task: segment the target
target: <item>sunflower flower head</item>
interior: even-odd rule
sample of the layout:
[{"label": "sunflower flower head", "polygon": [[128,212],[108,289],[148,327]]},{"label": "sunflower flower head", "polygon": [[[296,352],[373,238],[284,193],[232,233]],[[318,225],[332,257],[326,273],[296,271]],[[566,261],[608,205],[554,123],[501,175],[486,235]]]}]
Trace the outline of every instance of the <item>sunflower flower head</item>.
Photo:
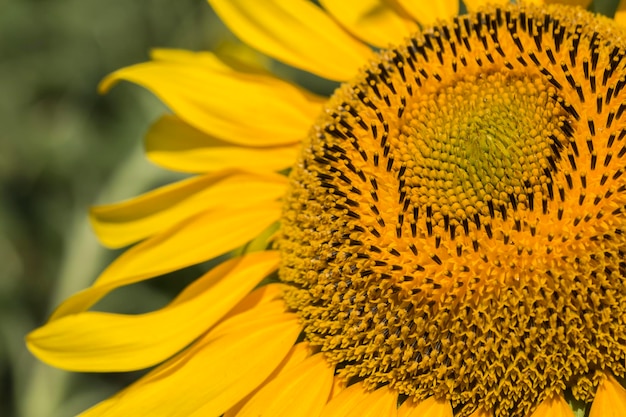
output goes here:
[{"label": "sunflower flower head", "polygon": [[[206,174],[132,204],[94,210],[95,225],[112,247],[147,239],[128,251],[90,288],[64,302],[49,323],[29,336],[30,350],[52,364],[74,370],[129,370],[153,365],[172,357],[125,391],[85,412],[89,417],[134,415],[146,404],[174,415],[248,416],[519,417],[574,416],[568,403],[589,404],[589,417],[626,416],[626,391],[619,381],[626,375],[626,167],[626,30],[613,20],[567,5],[504,4],[473,7],[480,1],[467,1],[471,13],[459,17],[449,1],[421,7],[410,1],[376,2],[376,14],[332,0],[320,2],[344,27],[340,26],[311,3],[271,1],[253,17],[240,1],[212,0],[215,10],[241,37],[264,52],[319,75],[346,81],[326,100],[255,71],[237,72],[210,55],[166,54],[172,65],[132,67],[113,75],[104,85],[126,78],[152,88],[177,113],[156,123],[152,157],[163,165],[206,167]],[[157,318],[112,318],[85,311],[111,289],[211,258],[247,243],[277,221],[271,246],[230,259],[207,273],[158,314],[171,325],[189,319],[171,335],[139,340],[149,323],[157,330]],[[210,72],[211,89],[226,94],[227,86],[271,98],[262,110],[254,100],[228,98],[250,115],[244,123],[223,109],[219,93],[202,107],[202,93],[174,91],[169,77],[178,77],[188,85],[200,71]],[[343,40],[333,63],[315,57],[321,49],[298,49],[293,46],[316,25],[324,25],[330,38]],[[304,32],[280,43],[289,25],[272,27],[295,7],[311,13],[298,18]],[[159,256],[201,236],[214,236],[216,241],[164,260]],[[192,394],[183,391],[185,378],[206,379]],[[382,49],[373,53],[347,31]],[[262,280],[277,269],[276,282]],[[115,326],[117,333],[94,336]],[[423,16],[421,31],[412,16]],[[206,134],[218,137],[206,147]],[[257,131],[261,145],[248,138]]]},{"label": "sunflower flower head", "polygon": [[622,36],[620,31],[588,14],[562,7],[510,6],[458,18],[451,23],[429,29],[401,46],[385,51],[354,80],[337,91],[318,120],[291,175],[279,245],[283,259],[280,278],[291,284],[285,298],[303,320],[308,341],[321,347],[342,377],[362,379],[372,389],[388,383],[400,392],[419,399],[447,398],[463,417],[479,407],[494,411],[497,416],[526,416],[539,402],[569,388],[579,400],[590,401],[606,369],[623,376],[626,355],[624,265],[624,194],[622,150],[623,125],[616,116],[625,105],[614,94],[622,89],[625,75],[614,72],[625,53],[618,41],[606,42]]}]

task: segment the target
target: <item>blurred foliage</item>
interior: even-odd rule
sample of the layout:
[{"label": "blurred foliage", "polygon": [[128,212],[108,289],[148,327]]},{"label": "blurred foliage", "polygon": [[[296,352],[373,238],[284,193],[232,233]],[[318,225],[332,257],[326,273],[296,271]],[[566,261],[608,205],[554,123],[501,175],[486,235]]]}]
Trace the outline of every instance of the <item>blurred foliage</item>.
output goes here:
[{"label": "blurred foliage", "polygon": [[[124,66],[147,60],[150,47],[168,47],[198,50],[220,47],[214,43],[233,40],[203,0],[157,0],[119,1],[70,0],[54,1],[18,0],[3,3],[0,18],[0,175],[0,416],[51,417],[72,415],[113,393],[133,379],[134,375],[92,375],[65,373],[41,364],[26,351],[23,339],[28,331],[43,323],[52,309],[66,296],[90,284],[114,254],[101,248],[90,230],[87,219],[87,207],[95,202],[110,202],[135,195],[174,178],[173,174],[157,169],[143,159],[141,139],[148,124],[166,109],[147,92],[129,84],[118,86],[107,96],[99,96],[96,91],[97,84],[107,73]],[[169,299],[166,280],[158,280],[141,288],[131,288],[115,300],[121,311],[144,311]],[[197,275],[194,271],[182,271],[180,281],[185,282]],[[148,296],[135,297],[138,292]]]}]

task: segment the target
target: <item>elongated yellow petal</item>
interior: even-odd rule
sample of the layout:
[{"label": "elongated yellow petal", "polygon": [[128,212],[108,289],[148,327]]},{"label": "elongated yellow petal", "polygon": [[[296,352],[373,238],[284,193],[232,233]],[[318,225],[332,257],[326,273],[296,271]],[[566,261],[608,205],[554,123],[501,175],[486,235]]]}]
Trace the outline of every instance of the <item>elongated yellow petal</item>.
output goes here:
[{"label": "elongated yellow petal", "polygon": [[113,372],[140,369],[159,363],[176,353],[216,323],[268,274],[277,268],[279,260],[277,252],[257,252],[225,262],[194,282],[181,296],[183,301],[177,300],[165,308],[151,313],[136,315],[125,315],[94,312],[86,312],[68,316],[52,322],[32,332],[27,338],[28,348],[43,361],[56,367],[74,371]]},{"label": "elongated yellow petal", "polygon": [[188,218],[201,212],[227,208],[237,209],[246,208],[253,210],[260,204],[276,200],[286,192],[287,180],[284,176],[270,173],[256,174],[234,170],[224,170],[216,173],[189,179],[154,190],[143,195],[121,203],[95,207],[91,209],[91,219],[94,230],[103,244],[113,248],[122,247],[165,230]]},{"label": "elongated yellow petal", "polygon": [[237,417],[296,417],[303,416],[317,417],[326,403],[332,384],[334,370],[321,355],[317,354],[305,360],[277,377],[264,386],[251,398],[237,415]]},{"label": "elongated yellow petal", "polygon": [[337,396],[343,391],[347,388],[347,381],[345,378],[341,378],[336,376],[333,381],[333,385],[329,396],[329,400],[331,400]]},{"label": "elongated yellow petal", "polygon": [[105,295],[116,288],[144,280],[208,260],[234,249],[251,240],[279,218],[282,207],[277,203],[269,203],[261,207],[253,209],[221,209],[201,214],[185,221],[166,232],[146,240],[128,250],[118,258],[102,273],[93,286],[74,295],[61,304],[53,314],[51,320],[55,320],[63,316],[80,312],[87,309]]},{"label": "elongated yellow petal", "polygon": [[574,414],[571,408],[562,396],[555,396],[542,402],[532,414],[531,417],[574,417]]},{"label": "elongated yellow petal", "polygon": [[284,311],[284,302],[278,301],[265,304],[223,322],[194,345],[118,394],[85,412],[82,416],[87,417],[105,416],[110,417],[149,416],[189,417],[202,408],[210,416],[219,416],[260,384],[281,362],[291,348],[301,330],[297,317]]},{"label": "elongated yellow petal", "polygon": [[181,118],[192,126],[210,135],[232,143],[250,146],[264,146],[294,144],[305,137],[312,123],[320,111],[324,100],[309,93],[300,88],[271,76],[254,72],[247,73],[234,71],[224,64],[211,64],[213,57],[207,53],[197,53],[197,59],[183,58],[166,61],[160,60],[135,65],[113,72],[100,83],[100,91],[105,92],[121,79],[139,84],[153,92]]},{"label": "elongated yellow petal", "polygon": [[322,417],[395,417],[397,414],[397,404],[398,396],[397,392],[386,387],[379,388],[373,391],[365,390],[362,383],[356,383],[340,393],[329,402],[322,412]]},{"label": "elongated yellow petal", "polygon": [[431,25],[440,20],[448,20],[455,16],[459,13],[459,4],[458,0],[417,1],[413,0],[394,0],[398,3],[422,25]]},{"label": "elongated yellow petal", "polygon": [[621,417],[626,416],[626,389],[611,375],[607,375],[598,388],[590,410],[589,417]]},{"label": "elongated yellow petal", "polygon": [[626,26],[626,0],[620,0],[616,11],[614,16],[614,20],[618,23],[623,26]]},{"label": "elongated yellow petal", "polygon": [[401,14],[388,2],[384,0],[321,0],[320,3],[349,31],[361,39],[373,45],[380,47],[387,47],[391,44],[397,44],[419,29],[417,24],[411,19]]},{"label": "elongated yellow petal", "polygon": [[503,5],[511,3],[509,0],[462,0],[466,6],[468,11],[473,12],[478,9],[487,5]]},{"label": "elongated yellow petal", "polygon": [[347,33],[322,10],[309,1],[303,0],[271,0],[260,2],[244,0],[208,0],[212,7],[229,28],[243,41],[262,52],[293,66],[332,80],[343,81],[350,79],[356,75],[357,71],[372,55],[371,50]]},{"label": "elongated yellow petal", "polygon": [[453,410],[449,401],[438,400],[433,397],[431,397],[425,400],[421,401],[406,400],[398,410],[398,417],[453,417]]},{"label": "elongated yellow petal", "polygon": [[231,318],[246,312],[273,301],[282,300],[282,296],[284,289],[284,285],[280,283],[272,283],[258,288],[249,294],[230,311],[226,314],[222,320],[225,321]]},{"label": "elongated yellow petal", "polygon": [[227,411],[222,417],[233,417],[237,416],[239,412],[246,404],[259,390],[270,382],[288,372],[307,358],[312,355],[312,349],[308,342],[303,342],[295,345],[281,363],[263,383],[238,403]]},{"label": "elongated yellow petal", "polygon": [[261,172],[279,171],[292,165],[296,159],[301,147],[300,143],[284,146],[256,147],[237,146],[210,136],[194,128],[177,117],[170,115],[165,115],[152,125],[145,138],[146,155],[154,163],[170,170],[193,173],[213,172],[235,168]]}]

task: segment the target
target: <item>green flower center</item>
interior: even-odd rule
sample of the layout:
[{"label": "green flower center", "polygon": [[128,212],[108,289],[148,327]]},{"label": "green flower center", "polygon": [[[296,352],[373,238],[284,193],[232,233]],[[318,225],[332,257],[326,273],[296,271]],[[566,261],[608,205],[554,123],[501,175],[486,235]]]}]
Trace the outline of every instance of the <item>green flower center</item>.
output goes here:
[{"label": "green flower center", "polygon": [[624,171],[626,124],[623,88],[626,84],[623,33],[613,24],[575,8],[510,6],[458,18],[449,24],[425,31],[402,46],[382,52],[354,81],[337,89],[312,131],[291,174],[278,245],[282,253],[281,280],[287,284],[286,301],[302,320],[307,340],[320,347],[339,375],[351,381],[362,380],[371,388],[389,384],[403,394],[419,399],[432,396],[449,400],[461,417],[481,408],[498,416],[525,417],[545,398],[562,393],[590,402],[604,372],[624,376],[626,353],[626,262],[626,185]]}]

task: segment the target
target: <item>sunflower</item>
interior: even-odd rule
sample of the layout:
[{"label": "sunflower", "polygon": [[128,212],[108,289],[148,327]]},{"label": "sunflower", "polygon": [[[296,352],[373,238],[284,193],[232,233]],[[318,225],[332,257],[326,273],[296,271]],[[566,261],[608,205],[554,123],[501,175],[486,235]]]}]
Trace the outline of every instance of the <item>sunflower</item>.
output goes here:
[{"label": "sunflower", "polygon": [[[62,302],[48,323],[28,335],[28,347],[40,360],[67,370],[89,372],[122,372],[158,366],[129,387],[85,412],[83,416],[380,416],[471,417],[626,416],[626,285],[626,167],[626,31],[620,26],[621,4],[614,20],[568,5],[465,2],[466,15],[459,15],[458,1],[371,0],[273,1],[209,0],[212,7],[237,36],[261,52],[312,74],[342,83],[330,97],[321,97],[248,64],[220,58],[214,54],[167,50],[154,51],[153,61],[118,70],[102,81],[102,92],[124,79],[149,88],[173,110],[154,124],[147,135],[147,157],[166,168],[198,175],[122,203],[92,209],[95,231],[106,246],[117,248],[135,244],[110,265],[92,286]],[[193,282],[165,308],[132,316],[88,310],[112,290],[227,254],[229,258]],[[588,7],[590,1],[569,2]]]}]

